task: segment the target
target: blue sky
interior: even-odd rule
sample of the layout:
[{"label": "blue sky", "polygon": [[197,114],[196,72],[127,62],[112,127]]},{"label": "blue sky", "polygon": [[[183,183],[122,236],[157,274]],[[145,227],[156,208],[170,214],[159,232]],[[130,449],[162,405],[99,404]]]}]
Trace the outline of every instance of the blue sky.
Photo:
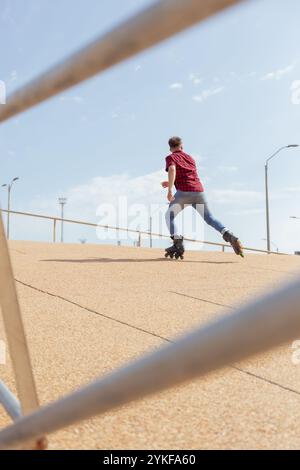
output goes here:
[{"label": "blue sky", "polygon": [[[13,192],[13,209],[58,215],[57,196],[68,196],[67,216],[97,222],[96,208],[101,203],[115,203],[118,196],[128,196],[130,203],[165,203],[165,194],[158,185],[164,174],[164,158],[168,151],[166,142],[171,135],[182,135],[186,151],[196,157],[213,212],[248,245],[263,247],[265,243],[264,182],[264,161],[276,148],[292,143],[300,143],[300,104],[292,104],[292,84],[300,79],[299,40],[300,3],[296,0],[253,0],[217,16],[162,44],[56,97],[0,126],[1,185],[15,176],[21,177]],[[133,13],[154,2],[143,0],[62,0],[2,0],[0,14],[0,80],[5,81],[9,94],[47,68]],[[290,215],[300,215],[300,149],[284,151],[270,167],[272,241],[282,250],[292,251],[300,248],[300,222],[289,220]],[[51,232],[48,224],[13,219],[12,236],[19,239],[48,239]],[[66,237],[68,241],[77,241],[80,236],[95,242],[95,233],[67,227]],[[204,238],[214,241],[220,240],[219,235],[207,227]],[[2,189],[1,202],[5,207],[7,197]]]}]

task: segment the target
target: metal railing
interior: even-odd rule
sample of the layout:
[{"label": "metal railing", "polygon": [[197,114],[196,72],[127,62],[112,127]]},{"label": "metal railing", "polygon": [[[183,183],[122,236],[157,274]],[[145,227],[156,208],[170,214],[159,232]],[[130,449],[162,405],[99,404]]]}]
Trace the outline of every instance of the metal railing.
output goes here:
[{"label": "metal railing", "polygon": [[[295,338],[300,334],[300,281],[295,282],[241,308],[235,313],[227,316],[169,345],[134,362],[48,406],[38,409],[38,402],[9,254],[1,216],[0,221],[0,302],[22,410],[25,416],[0,432],[0,448],[45,447],[45,442],[41,436],[79,421],[200,376],[227,365]],[[48,71],[8,98],[7,105],[0,107],[0,123],[38,104],[68,88],[83,81],[189,27],[217,12],[238,2],[234,0],[164,0],[158,2],[105,35]],[[1,396],[11,414],[17,414],[16,404],[7,389],[2,387]]]},{"label": "metal railing", "polygon": [[[108,230],[112,230],[120,232],[134,233],[138,235],[138,239],[141,240],[142,235],[147,236],[150,238],[153,237],[169,239],[171,237],[165,234],[147,231],[138,230],[108,225],[100,224],[84,221],[74,219],[70,219],[62,218],[55,216],[51,216],[26,212],[17,211],[0,209],[0,212],[8,213],[15,215],[17,215],[35,218],[53,221],[52,236],[52,242],[56,244],[56,234],[57,222],[73,224],[82,225],[95,228],[102,228]],[[226,248],[232,249],[229,244],[214,242],[206,241],[198,239],[194,239],[185,237],[184,240],[188,242],[195,243],[204,244],[204,245],[220,247],[223,252],[224,252]],[[284,255],[288,256],[288,254],[283,252],[275,251],[268,251],[256,248],[248,247],[242,247],[246,251],[267,254]],[[140,247],[140,241],[138,245]]]},{"label": "metal railing", "polygon": [[0,380],[0,402],[3,406],[9,416],[14,420],[19,419],[22,415],[21,406],[19,402],[16,398],[4,383]]}]

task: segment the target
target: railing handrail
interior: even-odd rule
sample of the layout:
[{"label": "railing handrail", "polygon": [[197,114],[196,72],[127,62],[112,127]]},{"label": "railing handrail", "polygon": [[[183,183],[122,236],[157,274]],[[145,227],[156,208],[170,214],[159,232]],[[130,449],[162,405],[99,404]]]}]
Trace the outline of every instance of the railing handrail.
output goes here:
[{"label": "railing handrail", "polygon": [[[143,235],[169,239],[169,235],[163,234],[147,231],[120,227],[94,223],[90,222],[73,219],[61,218],[57,216],[50,216],[42,214],[31,213],[27,212],[10,210],[0,209],[0,212],[31,217],[35,218],[39,218],[59,222],[69,223],[88,226],[98,228],[103,228],[109,230],[113,230],[121,232],[135,233]],[[184,240],[188,242],[197,243],[213,246],[228,248],[230,248],[229,244],[220,243],[188,238],[185,237]],[[283,256],[291,256],[287,253],[274,251],[269,251],[256,248],[248,247],[243,247],[243,249],[247,251],[268,254],[273,254]]]}]

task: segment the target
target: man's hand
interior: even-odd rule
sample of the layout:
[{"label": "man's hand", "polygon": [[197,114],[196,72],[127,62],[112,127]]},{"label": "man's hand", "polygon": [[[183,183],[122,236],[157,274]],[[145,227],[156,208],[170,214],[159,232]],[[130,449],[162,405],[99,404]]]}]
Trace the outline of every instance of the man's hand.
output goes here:
[{"label": "man's hand", "polygon": [[169,202],[171,202],[175,199],[173,195],[172,190],[169,190],[168,193],[167,198]]},{"label": "man's hand", "polygon": [[161,181],[161,186],[164,188],[168,188],[169,186],[169,182],[167,181],[163,181],[162,183]]}]

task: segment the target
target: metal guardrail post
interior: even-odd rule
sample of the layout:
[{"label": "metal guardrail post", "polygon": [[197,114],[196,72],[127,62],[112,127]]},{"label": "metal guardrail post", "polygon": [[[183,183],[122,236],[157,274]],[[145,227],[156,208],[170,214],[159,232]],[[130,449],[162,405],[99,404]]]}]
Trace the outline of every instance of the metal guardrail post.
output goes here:
[{"label": "metal guardrail post", "polygon": [[57,219],[53,219],[53,243],[56,243],[56,231]]}]

